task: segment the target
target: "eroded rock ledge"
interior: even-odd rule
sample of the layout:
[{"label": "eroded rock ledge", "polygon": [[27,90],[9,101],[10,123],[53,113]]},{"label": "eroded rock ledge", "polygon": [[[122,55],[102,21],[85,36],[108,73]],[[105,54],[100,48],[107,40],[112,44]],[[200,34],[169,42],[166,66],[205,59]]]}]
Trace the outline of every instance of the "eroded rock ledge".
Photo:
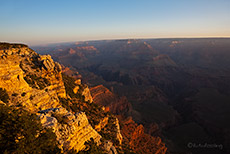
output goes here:
[{"label": "eroded rock ledge", "polygon": [[77,152],[83,150],[85,147],[85,142],[90,140],[92,138],[99,146],[100,142],[101,136],[95,131],[89,123],[87,118],[84,112],[80,112],[75,114],[73,114],[69,112],[64,108],[53,108],[45,110],[39,111],[41,122],[43,126],[52,128],[54,131],[57,137],[58,143],[59,141],[60,146],[63,150],[64,151],[72,149],[76,150]]}]

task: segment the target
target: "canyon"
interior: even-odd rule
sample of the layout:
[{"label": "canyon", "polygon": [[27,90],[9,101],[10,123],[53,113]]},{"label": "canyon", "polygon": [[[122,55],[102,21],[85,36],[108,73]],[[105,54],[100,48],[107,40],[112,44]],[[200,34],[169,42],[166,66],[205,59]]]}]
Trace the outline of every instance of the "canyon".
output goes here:
[{"label": "canyon", "polygon": [[[88,84],[96,103],[104,105],[106,110],[118,115],[122,120],[131,117],[135,124],[144,126],[144,132],[153,137],[160,137],[166,144],[169,153],[225,153],[229,152],[229,124],[228,126],[229,116],[230,72],[230,54],[229,50],[230,39],[226,38],[197,38],[185,39],[181,38],[175,39],[133,39],[77,42],[78,43],[63,43],[32,47],[42,54],[51,54],[54,59],[70,69],[72,71],[71,75],[82,79],[82,82]],[[191,142],[196,143],[211,143],[219,145],[223,145],[223,149],[213,148],[215,149],[190,148],[186,145]]]},{"label": "canyon", "polygon": [[[26,45],[18,44],[0,43],[0,99],[1,115],[0,113],[1,132],[8,131],[7,127],[12,127],[15,135],[5,136],[1,133],[1,145],[0,150],[4,153],[8,152],[12,153],[20,151],[23,152],[20,146],[24,146],[26,151],[49,153],[49,150],[45,151],[44,149],[54,148],[51,150],[55,153],[116,153],[140,153],[143,151],[150,153],[166,153],[167,149],[159,137],[153,137],[145,133],[142,125],[138,125],[132,120],[130,125],[121,126],[121,120],[126,120],[128,115],[126,110],[131,106],[125,98],[120,98],[102,86],[95,87],[94,90],[86,84],[82,82],[83,79],[79,72],[73,71],[53,60],[50,55],[40,55]],[[143,134],[151,142],[140,150],[134,143],[138,138],[138,146],[144,143],[142,140]],[[18,127],[14,128],[15,124],[8,119],[5,117],[10,117],[20,119],[17,123]],[[103,88],[112,98],[104,96],[100,100],[100,92]],[[78,48],[80,49],[94,51],[94,48]],[[44,139],[52,141],[48,144],[43,144]],[[35,128],[39,128],[41,133],[31,130]],[[128,128],[136,128],[131,130],[129,134]],[[30,135],[30,131],[34,136],[29,138]],[[30,140],[30,144],[23,144]],[[12,137],[12,140],[7,140],[8,137]],[[42,141],[36,141],[37,137]],[[22,131],[21,135],[17,134]],[[44,135],[48,136],[45,139]],[[37,145],[35,147],[35,140]]]}]

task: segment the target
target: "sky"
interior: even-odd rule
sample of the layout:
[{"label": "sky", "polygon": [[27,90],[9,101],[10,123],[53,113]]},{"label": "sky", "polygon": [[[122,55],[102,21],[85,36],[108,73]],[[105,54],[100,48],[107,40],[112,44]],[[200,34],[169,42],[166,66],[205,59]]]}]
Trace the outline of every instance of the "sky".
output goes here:
[{"label": "sky", "polygon": [[0,42],[18,42],[30,45],[36,45],[63,42],[69,42],[91,40],[120,39],[135,38],[154,38],[207,37],[230,37],[230,0],[0,0]]}]

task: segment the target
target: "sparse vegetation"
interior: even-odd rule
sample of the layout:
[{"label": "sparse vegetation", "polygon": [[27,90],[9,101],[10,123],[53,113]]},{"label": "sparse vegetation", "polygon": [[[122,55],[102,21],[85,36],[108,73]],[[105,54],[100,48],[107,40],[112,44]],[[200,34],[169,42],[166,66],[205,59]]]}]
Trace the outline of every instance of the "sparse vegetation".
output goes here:
[{"label": "sparse vegetation", "polygon": [[16,44],[4,43],[0,43],[0,50],[5,50],[13,48],[17,48],[28,47],[27,45],[23,44]]},{"label": "sparse vegetation", "polygon": [[85,143],[86,147],[87,148],[83,151],[78,152],[78,154],[106,154],[106,153],[101,147],[97,146],[95,142],[94,142],[92,138],[91,139],[91,140]]},{"label": "sparse vegetation", "polygon": [[59,99],[62,104],[62,106],[66,108],[66,109],[75,113],[77,113],[81,111],[85,112],[89,121],[89,122],[93,127],[94,129],[95,125],[99,124],[100,120],[104,118],[104,117],[108,115],[108,113],[107,113],[100,108],[102,107],[94,103],[90,103],[80,100],[76,98],[72,99],[67,99],[59,97]]},{"label": "sparse vegetation", "polygon": [[[100,105],[93,103],[86,102],[84,101],[84,97],[81,95],[82,91],[80,91],[77,95],[73,93],[73,90],[75,86],[77,86],[74,79],[64,74],[62,75],[63,79],[67,93],[73,99],[69,99],[59,98],[59,99],[62,104],[62,106],[66,108],[68,110],[72,111],[76,113],[81,111],[85,112],[89,121],[93,128],[95,128],[95,126],[99,124],[102,119],[107,116],[109,117],[109,119],[108,123],[105,128],[104,128],[99,132],[102,136],[104,139],[112,141],[115,145],[119,145],[119,141],[116,138],[116,134],[115,117],[110,113],[103,111]],[[82,153],[86,153],[90,151],[82,151]]]},{"label": "sparse vegetation", "polygon": [[27,94],[24,92],[20,95],[23,97]]},{"label": "sparse vegetation", "polygon": [[45,88],[46,88],[46,87],[51,85],[49,81],[45,78],[39,77],[35,75],[31,74],[27,75],[24,77],[24,78],[27,83],[33,88],[36,88],[41,90]]},{"label": "sparse vegetation", "polygon": [[110,115],[108,122],[108,124],[99,132],[100,134],[104,139],[112,141],[115,145],[119,145],[119,142],[116,138],[116,130],[115,119],[116,121],[115,117],[111,116]]},{"label": "sparse vegetation", "polygon": [[58,114],[54,113],[53,112],[52,117],[55,117],[60,124],[67,124],[68,120],[65,116]]},{"label": "sparse vegetation", "polygon": [[40,122],[37,118],[37,116],[28,112],[21,108],[17,109],[4,105],[0,105],[0,153],[8,154],[11,153],[15,153],[26,154],[30,153],[37,154],[42,153],[46,154],[53,153],[60,153],[60,149],[57,146],[56,136],[52,131],[51,129],[43,128]]},{"label": "sparse vegetation", "polygon": [[79,85],[78,84],[79,87],[78,92],[75,94],[73,91],[73,90],[77,85],[77,84],[75,84],[75,79],[66,75],[63,73],[62,72],[62,76],[66,91],[67,94],[72,98],[76,98],[81,100],[84,101],[84,95],[83,97],[82,93],[85,87],[84,85]]},{"label": "sparse vegetation", "polygon": [[37,69],[35,70],[40,69],[41,69],[42,65],[42,63],[38,60],[39,56],[38,55],[34,55],[32,58],[32,64],[34,64],[30,67],[33,69]]},{"label": "sparse vegetation", "polygon": [[13,93],[13,94],[11,95],[15,97],[19,95],[17,93]]},{"label": "sparse vegetation", "polygon": [[32,100],[33,100],[34,96],[32,94],[29,99]]},{"label": "sparse vegetation", "polygon": [[6,90],[1,88],[0,89],[0,100],[6,103],[8,103],[9,99],[9,96]]}]

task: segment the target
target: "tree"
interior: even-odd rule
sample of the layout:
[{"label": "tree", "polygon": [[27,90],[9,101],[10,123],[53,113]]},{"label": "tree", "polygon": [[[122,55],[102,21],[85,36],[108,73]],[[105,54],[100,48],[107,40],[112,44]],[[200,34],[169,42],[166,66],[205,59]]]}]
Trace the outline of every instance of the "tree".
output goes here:
[{"label": "tree", "polygon": [[8,153],[33,154],[60,153],[60,149],[57,146],[56,135],[51,131],[53,130],[49,129],[43,128],[38,118],[35,114],[32,114],[20,108],[21,109],[15,109],[15,108],[0,104],[0,153]]},{"label": "tree", "polygon": [[9,96],[6,90],[1,88],[0,89],[0,100],[6,103],[8,103],[9,97]]}]

